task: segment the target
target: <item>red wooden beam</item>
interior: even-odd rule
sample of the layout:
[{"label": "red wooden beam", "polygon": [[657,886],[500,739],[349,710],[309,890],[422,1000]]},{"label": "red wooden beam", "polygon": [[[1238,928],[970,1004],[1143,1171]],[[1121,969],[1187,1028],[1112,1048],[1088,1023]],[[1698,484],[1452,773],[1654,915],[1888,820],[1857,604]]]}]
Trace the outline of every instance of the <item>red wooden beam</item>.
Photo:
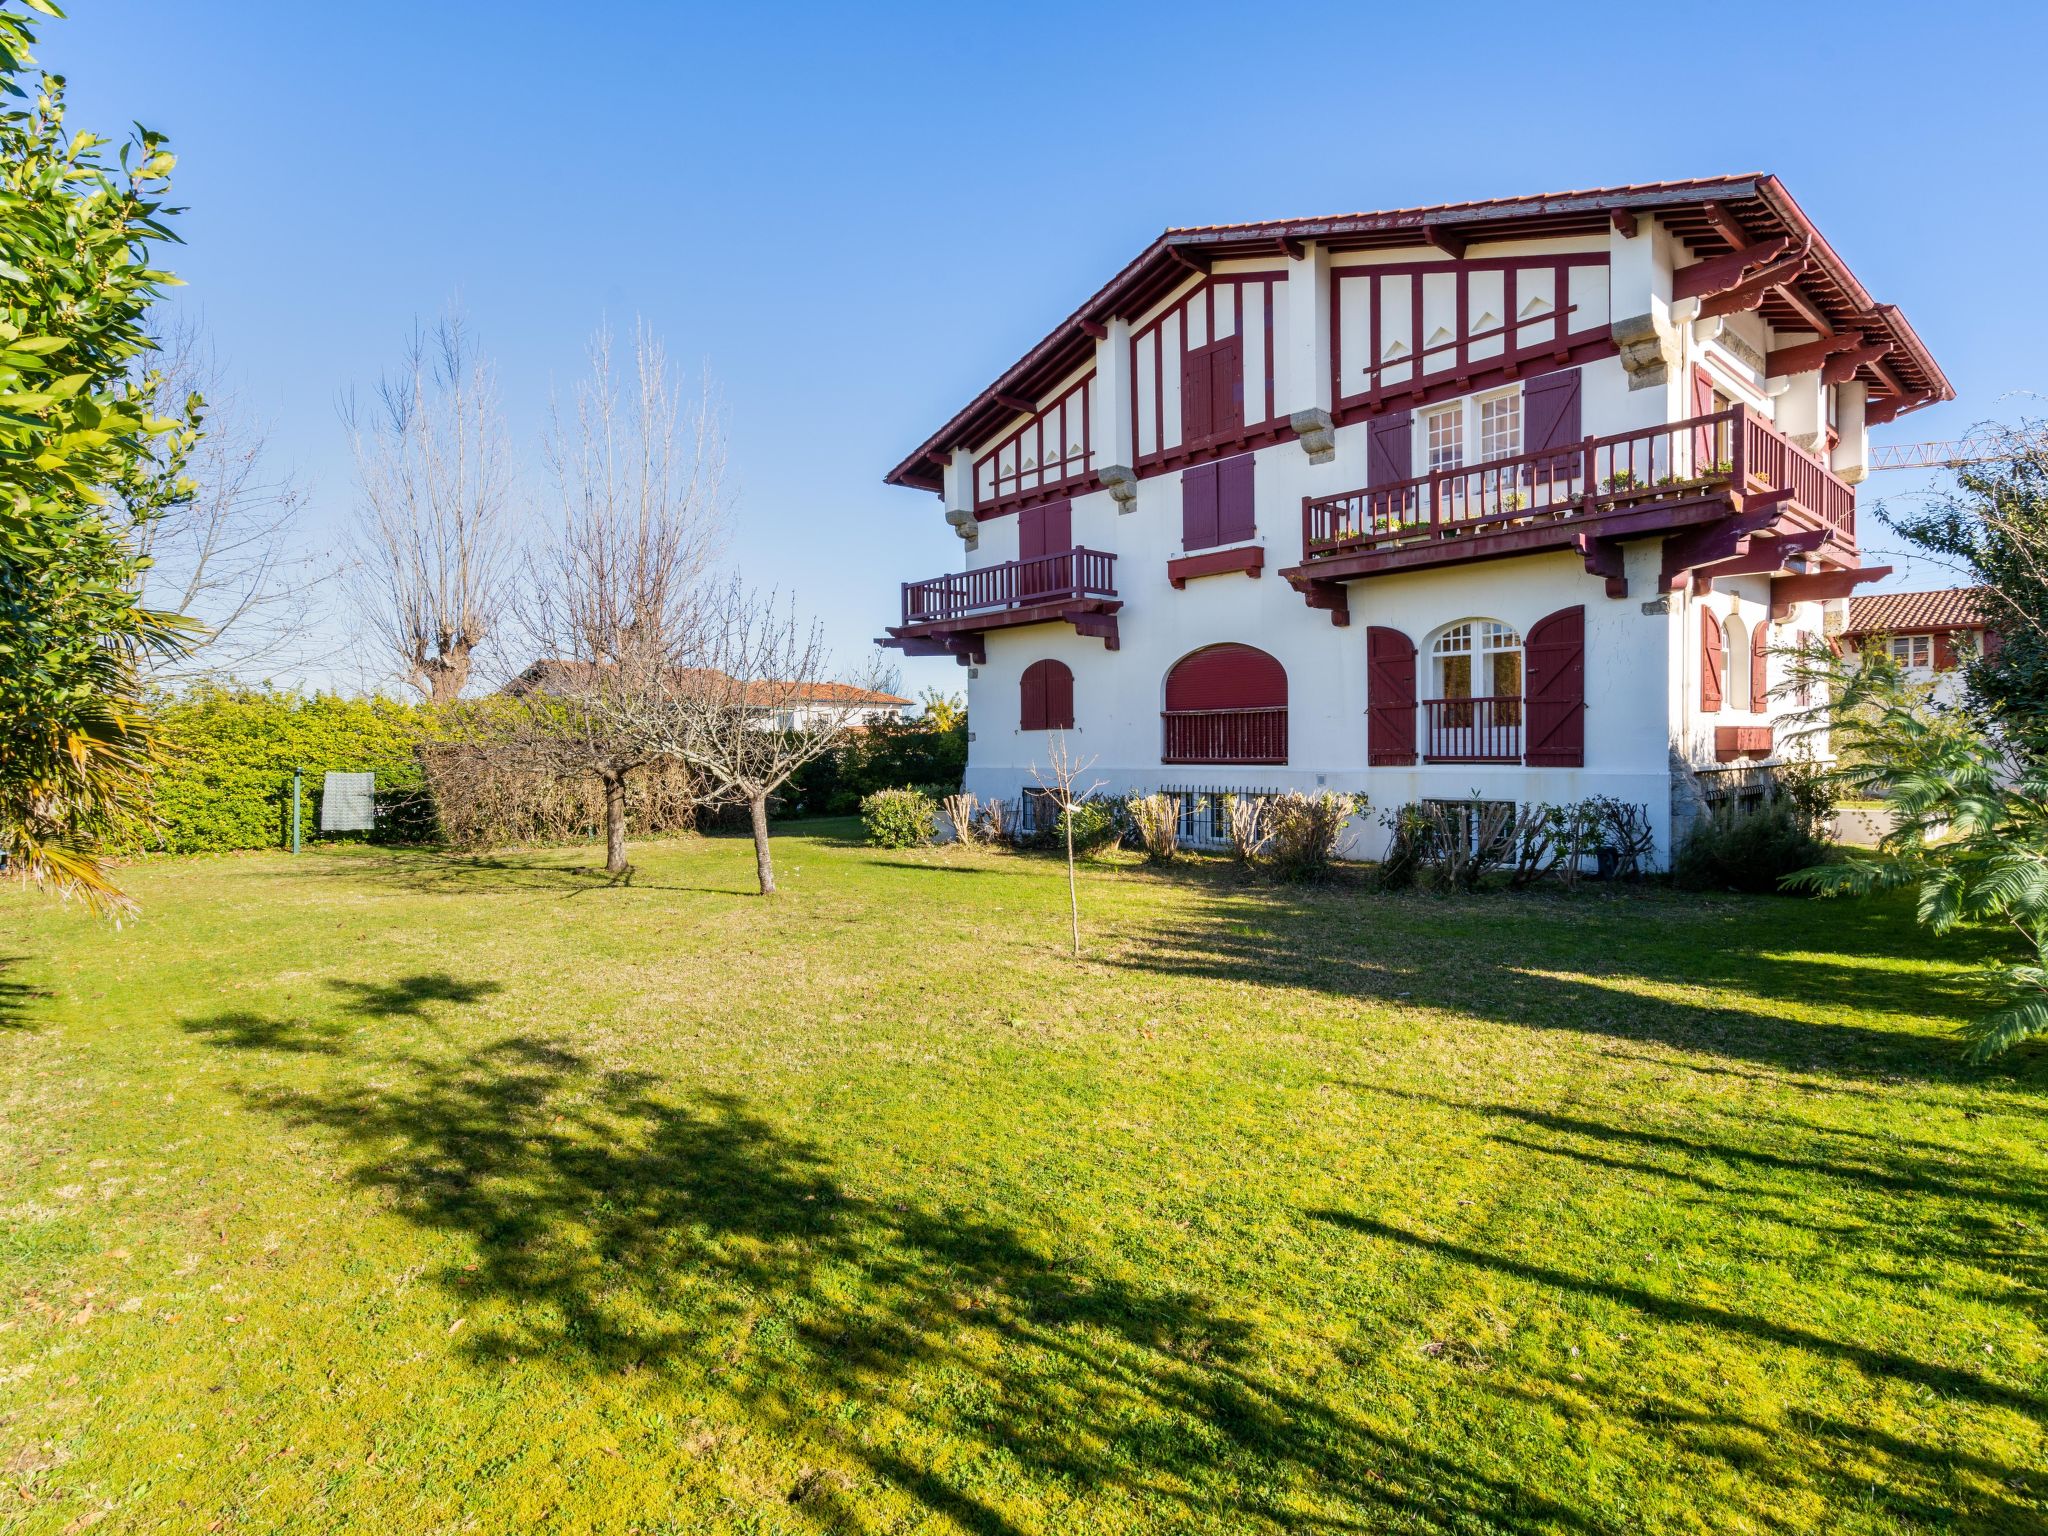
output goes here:
[{"label": "red wooden beam", "polygon": [[1086,317],[1080,320],[1080,326],[1084,333],[1092,339],[1097,341],[1106,340],[1108,332],[1105,322]]},{"label": "red wooden beam", "polygon": [[1839,384],[1850,380],[1861,367],[1885,357],[1894,349],[1894,343],[1888,339],[1874,342],[1855,348],[1830,359],[1823,368],[1822,379],[1824,384]]},{"label": "red wooden beam", "polygon": [[1788,283],[1781,290],[1781,298],[1800,318],[1805,325],[1823,336],[1832,334],[1835,328],[1825,312],[1796,284]]},{"label": "red wooden beam", "polygon": [[1208,270],[1206,257],[1188,250],[1177,244],[1167,246],[1167,251],[1170,257],[1189,271],[1201,275],[1206,275]]},{"label": "red wooden beam", "polygon": [[1878,566],[1777,577],[1771,582],[1771,612],[1774,620],[1782,620],[1789,616],[1792,604],[1798,601],[1847,597],[1856,586],[1880,579],[1891,573],[1891,566]]},{"label": "red wooden beam", "polygon": [[1912,406],[1921,402],[1927,397],[1918,393],[1903,392],[1870,400],[1866,406],[1865,425],[1882,425],[1890,422]]},{"label": "red wooden beam", "polygon": [[1673,301],[1716,294],[1737,286],[1751,269],[1762,267],[1787,251],[1791,243],[1788,236],[1741,247],[1725,255],[1707,259],[1679,269],[1673,274]]},{"label": "red wooden beam", "polygon": [[1467,248],[1466,238],[1455,231],[1436,224],[1424,224],[1420,231],[1425,242],[1452,259],[1462,259]]},{"label": "red wooden beam", "polygon": [[1615,599],[1625,599],[1628,595],[1628,586],[1623,563],[1623,547],[1618,540],[1581,533],[1574,537],[1573,547],[1581,557],[1588,574],[1604,578],[1606,595]]},{"label": "red wooden beam", "polygon": [[1718,234],[1734,248],[1738,249],[1749,243],[1749,235],[1740,222],[1722,203],[1706,203],[1701,211]]},{"label": "red wooden beam", "polygon": [[1699,313],[1701,319],[1758,309],[1769,292],[1794,280],[1806,269],[1807,257],[1802,253],[1768,265],[1746,278],[1738,286],[1702,299]]},{"label": "red wooden beam", "polygon": [[1858,346],[1864,340],[1859,334],[1849,333],[1844,335],[1824,336],[1815,341],[1771,350],[1766,357],[1766,377],[1788,376],[1815,370],[1834,355]]},{"label": "red wooden beam", "polygon": [[1009,410],[1027,414],[1036,414],[1038,407],[1034,400],[1007,392],[997,391],[990,396],[995,403]]},{"label": "red wooden beam", "polygon": [[1617,207],[1609,211],[1612,228],[1626,238],[1634,238],[1638,232],[1638,222],[1636,216],[1631,210]]},{"label": "red wooden beam", "polygon": [[1306,245],[1301,239],[1283,236],[1278,238],[1277,243],[1282,255],[1293,260],[1303,260],[1306,256]]},{"label": "red wooden beam", "polygon": [[1287,577],[1301,594],[1310,609],[1330,612],[1333,627],[1348,627],[1350,620],[1347,588],[1343,582],[1322,579],[1291,571]]},{"label": "red wooden beam", "polygon": [[1768,539],[1758,538],[1750,539],[1748,553],[1695,569],[1694,576],[1707,581],[1741,575],[1774,573],[1782,569],[1792,556],[1809,554],[1821,547],[1830,535],[1827,529],[1801,530]]},{"label": "red wooden beam", "polygon": [[1205,551],[1168,560],[1167,572],[1170,584],[1177,590],[1185,589],[1188,579],[1240,571],[1253,578],[1259,577],[1264,569],[1264,546],[1252,545],[1229,549]]}]

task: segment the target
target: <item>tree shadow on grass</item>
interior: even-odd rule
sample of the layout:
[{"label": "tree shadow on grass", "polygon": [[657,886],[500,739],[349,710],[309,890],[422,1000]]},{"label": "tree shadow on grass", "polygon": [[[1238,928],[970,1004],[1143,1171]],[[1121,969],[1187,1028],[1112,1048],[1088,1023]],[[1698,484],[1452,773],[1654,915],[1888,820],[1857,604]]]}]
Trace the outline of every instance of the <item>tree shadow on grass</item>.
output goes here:
[{"label": "tree shadow on grass", "polygon": [[560,849],[531,852],[471,853],[425,848],[376,848],[352,853],[345,857],[299,862],[274,874],[277,878],[304,879],[309,873],[359,886],[367,882],[410,892],[470,896],[519,896],[568,899],[614,891],[666,892],[749,897],[756,895],[751,863],[730,887],[650,880],[637,868],[625,877],[612,877],[599,863],[559,863]]},{"label": "tree shadow on grass", "polygon": [[[1106,1272],[1078,1254],[972,1211],[850,1191],[818,1150],[723,1092],[677,1096],[644,1074],[603,1069],[563,1041],[518,1033],[454,1059],[403,1050],[362,1055],[357,1080],[245,1088],[248,1102],[296,1127],[317,1129],[353,1158],[353,1179],[410,1222],[460,1241],[433,1278],[473,1323],[450,1348],[484,1371],[515,1355],[575,1378],[639,1373],[729,1405],[834,1474],[798,1476],[786,1496],[821,1526],[851,1530],[892,1529],[923,1511],[980,1536],[1086,1526],[1113,1507],[1146,1528],[1238,1531],[1254,1526],[1609,1533],[1620,1529],[1540,1491],[1502,1454],[1472,1466],[1268,1370],[1258,1330],[1185,1288]],[[230,1030],[212,1036],[229,1049],[262,1034]]]},{"label": "tree shadow on grass", "polygon": [[1241,887],[1231,892],[1204,880],[1170,917],[1129,933],[1113,963],[1147,972],[1321,992],[1335,997],[1427,1007],[1537,1030],[1569,1031],[1865,1084],[1904,1079],[1969,1086],[1974,1092],[2040,1092],[2048,1083],[2048,1049],[2021,1048],[1991,1071],[1968,1064],[1956,1042],[1924,1033],[1925,1019],[1960,1020],[1994,1005],[1976,978],[1895,963],[1938,952],[1947,961],[1995,952],[1996,939],[1980,934],[1935,948],[1900,902],[1828,903],[1777,898],[1735,898],[1699,905],[1661,894],[1585,899],[1426,896]]},{"label": "tree shadow on grass", "polygon": [[353,1032],[347,1020],[372,1021],[427,1018],[432,1005],[476,1003],[502,990],[502,984],[492,981],[465,982],[444,971],[418,974],[393,981],[373,983],[331,978],[325,985],[341,997],[343,1019],[278,1018],[238,1009],[182,1022],[181,1029],[226,1048],[275,1051],[288,1054],[335,1056],[343,1055]]},{"label": "tree shadow on grass", "polygon": [[11,973],[27,962],[28,956],[0,956],[0,1029],[29,1029],[33,1027],[30,1011],[33,1005],[47,999],[47,991],[16,979]]}]

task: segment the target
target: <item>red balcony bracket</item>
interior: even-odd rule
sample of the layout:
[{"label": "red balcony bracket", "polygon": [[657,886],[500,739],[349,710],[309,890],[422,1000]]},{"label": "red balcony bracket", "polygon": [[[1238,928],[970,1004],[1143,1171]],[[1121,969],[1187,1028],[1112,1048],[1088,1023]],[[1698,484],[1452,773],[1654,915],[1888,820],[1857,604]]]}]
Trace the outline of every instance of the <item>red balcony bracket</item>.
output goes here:
[{"label": "red balcony bracket", "polygon": [[1205,551],[1168,560],[1167,571],[1169,582],[1177,590],[1184,590],[1188,580],[1212,575],[1240,572],[1257,579],[1263,571],[1265,553],[1263,545],[1252,545],[1228,549]]},{"label": "red balcony bracket", "polygon": [[1792,557],[1811,554],[1822,546],[1829,536],[1827,529],[1794,531],[1771,538],[1755,538],[1749,541],[1748,552],[1720,562],[1695,568],[1694,578],[1705,584],[1703,591],[1717,578],[1780,572]]},{"label": "red balcony bracket", "polygon": [[1768,265],[1744,279],[1740,284],[1706,297],[1700,302],[1700,318],[1707,318],[1759,309],[1769,291],[1797,280],[1807,269],[1807,257],[1802,253]]},{"label": "red balcony bracket", "polygon": [[1628,585],[1623,563],[1623,547],[1619,540],[1582,533],[1575,536],[1572,547],[1582,557],[1587,574],[1604,578],[1606,595],[1613,599],[1625,599],[1628,595]]},{"label": "red balcony bracket", "polygon": [[1674,301],[1690,298],[1705,298],[1737,288],[1744,280],[1744,274],[1761,267],[1784,254],[1790,247],[1790,237],[1781,237],[1744,246],[1724,255],[1708,259],[1679,269],[1674,273],[1672,295]]},{"label": "red balcony bracket", "polygon": [[1747,508],[1740,513],[1678,533],[1664,541],[1660,588],[1662,592],[1681,592],[1691,587],[1697,567],[1716,566],[1750,554],[1752,536],[1773,526],[1782,516],[1777,500],[1759,509]]},{"label": "red balcony bracket", "polygon": [[1289,581],[1301,595],[1309,609],[1330,612],[1333,627],[1348,627],[1350,620],[1348,590],[1343,582],[1319,579],[1310,574],[1304,574],[1297,570],[1286,573]]},{"label": "red balcony bracket", "polygon": [[1863,342],[1862,335],[1853,332],[1823,337],[1816,341],[1771,350],[1766,357],[1766,376],[1776,378],[1817,370],[1833,356],[1860,347]]},{"label": "red balcony bracket", "polygon": [[1805,600],[1821,600],[1848,596],[1856,586],[1880,579],[1890,574],[1893,569],[1888,566],[1854,568],[1779,577],[1771,582],[1771,612],[1774,622],[1789,617],[1793,603]]},{"label": "red balcony bracket", "polygon": [[1113,651],[1121,649],[1117,613],[1075,609],[1068,611],[1064,616],[1073,626],[1077,634],[1104,639],[1106,650]]},{"label": "red balcony bracket", "polygon": [[1773,749],[1773,729],[1768,726],[1718,726],[1715,730],[1715,756],[1718,761],[1725,762],[1734,761],[1744,757],[1768,757]]},{"label": "red balcony bracket", "polygon": [[1845,352],[1829,359],[1822,369],[1822,383],[1832,385],[1849,381],[1862,366],[1881,360],[1894,350],[1894,343],[1889,340],[1881,340]]}]

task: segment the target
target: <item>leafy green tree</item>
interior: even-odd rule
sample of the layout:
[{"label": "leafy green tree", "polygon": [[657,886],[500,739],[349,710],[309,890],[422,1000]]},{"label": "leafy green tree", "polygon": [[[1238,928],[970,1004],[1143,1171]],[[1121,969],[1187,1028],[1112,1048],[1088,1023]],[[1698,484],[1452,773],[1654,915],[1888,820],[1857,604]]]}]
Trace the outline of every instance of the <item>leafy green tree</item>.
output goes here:
[{"label": "leafy green tree", "polygon": [[1914,511],[1887,511],[1884,518],[1902,537],[1984,588],[1982,618],[2001,642],[1970,662],[1967,677],[1971,701],[1985,720],[1994,722],[2017,747],[2036,759],[2048,759],[2048,428],[2038,422],[2015,429],[1979,429],[2004,451],[1992,460],[1958,469],[1955,488]]},{"label": "leafy green tree", "polygon": [[1844,794],[1882,799],[1896,820],[1875,850],[1799,871],[1784,883],[1827,896],[1909,888],[1917,891],[1919,919],[1938,935],[1971,921],[2007,926],[2025,952],[2020,962],[1995,966],[1986,979],[2005,996],[2006,1005],[1964,1028],[1972,1059],[1987,1060],[2028,1038],[2048,1034],[2048,767],[2016,762],[2007,744],[1967,711],[1938,709],[1886,651],[1874,647],[1848,663],[1818,644],[1795,655],[1791,688],[1826,690],[1825,701],[1808,712],[1807,726],[1828,731],[1839,762],[1831,777]]},{"label": "leafy green tree", "polygon": [[63,79],[42,74],[31,105],[21,82],[33,65],[30,11],[61,15],[50,0],[0,0],[0,89],[19,103],[0,113],[0,846],[10,873],[114,910],[127,904],[102,868],[96,849],[145,801],[157,744],[138,665],[151,654],[179,647],[186,625],[141,605],[136,592],[142,564],[134,530],[189,494],[183,465],[197,431],[198,401],[189,402],[182,420],[161,415],[150,405],[157,382],[141,367],[151,348],[144,317],[172,277],[152,264],[152,246],[173,239],[161,201],[174,163],[160,135],[139,128],[110,163],[107,139],[66,129]]}]

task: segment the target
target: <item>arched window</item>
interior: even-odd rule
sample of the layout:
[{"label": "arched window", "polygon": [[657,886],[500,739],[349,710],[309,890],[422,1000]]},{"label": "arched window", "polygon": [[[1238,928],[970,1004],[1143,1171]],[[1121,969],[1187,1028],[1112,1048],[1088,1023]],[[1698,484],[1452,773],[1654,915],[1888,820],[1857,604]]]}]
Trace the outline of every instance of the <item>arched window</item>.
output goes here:
[{"label": "arched window", "polygon": [[1723,625],[1724,661],[1724,697],[1729,707],[1740,710],[1750,708],[1750,671],[1751,653],[1745,626],[1739,618],[1731,615]]},{"label": "arched window", "polygon": [[1508,625],[1489,619],[1475,618],[1454,623],[1436,634],[1429,647],[1428,697],[1424,700],[1425,757],[1441,761],[1516,761],[1520,760],[1524,678],[1522,637]]},{"label": "arched window", "polygon": [[1026,731],[1069,729],[1074,728],[1073,680],[1071,669],[1057,660],[1043,659],[1027,665],[1020,678],[1020,728]]},{"label": "arched window", "polygon": [[1232,643],[1207,647],[1183,658],[1166,673],[1162,761],[1168,763],[1283,764],[1287,761],[1287,677],[1278,659],[1255,647]]}]

